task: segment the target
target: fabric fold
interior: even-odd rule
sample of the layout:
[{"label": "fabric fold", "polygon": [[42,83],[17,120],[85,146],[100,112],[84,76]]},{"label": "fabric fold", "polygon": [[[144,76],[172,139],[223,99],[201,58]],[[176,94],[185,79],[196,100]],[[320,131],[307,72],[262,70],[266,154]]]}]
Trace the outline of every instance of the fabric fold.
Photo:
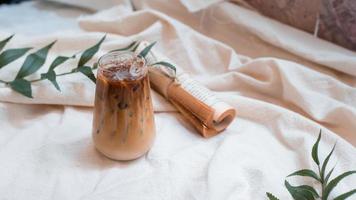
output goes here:
[{"label": "fabric fold", "polygon": [[[48,20],[40,1],[30,1],[23,5],[26,9],[10,16],[25,15],[27,10],[37,13],[44,31],[37,30],[38,36],[32,35],[28,27],[39,23],[18,21],[0,11],[0,22],[6,17],[9,23],[18,24],[17,29],[9,29],[0,23],[0,38],[9,37],[11,31],[22,30],[5,48],[32,46],[37,49],[57,39],[44,67],[27,79],[37,78],[48,69],[50,62],[58,55],[69,56],[93,45],[107,32],[107,37],[100,50],[89,65],[108,51],[126,46],[136,40],[158,41],[153,50],[162,53],[228,104],[238,111],[238,116],[220,135],[207,139],[201,137],[191,125],[180,115],[161,95],[154,95],[156,140],[148,154],[134,161],[122,162],[110,160],[95,150],[91,137],[93,117],[92,103],[95,85],[85,76],[79,74],[57,77],[62,92],[58,92],[49,81],[41,81],[33,84],[34,99],[29,99],[14,92],[0,83],[0,187],[1,199],[123,199],[127,200],[148,199],[186,200],[191,199],[266,199],[266,192],[271,192],[280,199],[291,199],[283,184],[288,174],[300,169],[318,170],[311,157],[311,149],[321,129],[323,134],[318,147],[320,161],[325,158],[337,141],[337,145],[327,169],[336,165],[333,178],[346,171],[353,170],[356,165],[355,154],[356,139],[355,130],[355,79],[352,75],[352,68],[344,68],[356,63],[349,53],[329,45],[322,45],[312,38],[306,39],[302,33],[289,35],[290,27],[275,25],[266,28],[262,40],[257,35],[266,27],[253,27],[261,24],[262,19],[249,14],[229,2],[212,5],[207,10],[214,10],[213,14],[206,12],[205,19],[201,15],[205,10],[190,14],[178,1],[148,0],[141,3],[157,7],[132,13],[122,11],[123,7],[115,7],[78,18],[61,15],[55,8],[49,12],[56,15],[55,21]],[[17,62],[0,69],[0,80],[12,80],[24,59],[20,58]],[[330,198],[351,190],[355,182],[356,176],[349,176],[337,185]],[[55,70],[59,73],[69,71],[77,65],[77,59],[66,62]],[[303,184],[318,186],[313,181],[288,177],[292,185]],[[219,20],[214,22],[210,17],[221,17],[228,15],[234,16],[236,22]],[[293,54],[287,49],[295,46],[299,52]],[[57,24],[68,24],[70,31]],[[307,58],[317,56],[320,61]],[[326,67],[320,62],[324,62],[333,67]],[[302,54],[312,44],[311,49]],[[76,21],[78,27],[72,28]],[[287,34],[278,34],[283,30]]]}]

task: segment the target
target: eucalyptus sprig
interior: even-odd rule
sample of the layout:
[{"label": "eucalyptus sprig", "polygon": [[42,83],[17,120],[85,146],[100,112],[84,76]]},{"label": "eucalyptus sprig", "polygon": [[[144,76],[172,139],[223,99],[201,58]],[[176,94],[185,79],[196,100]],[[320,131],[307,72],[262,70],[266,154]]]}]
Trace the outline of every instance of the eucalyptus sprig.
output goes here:
[{"label": "eucalyptus sprig", "polygon": [[[57,81],[57,77],[71,74],[79,72],[86,76],[95,83],[96,79],[93,70],[97,69],[98,64],[94,62],[93,66],[88,66],[87,64],[94,56],[98,51],[107,36],[103,36],[99,42],[85,50],[81,54],[77,66],[70,71],[62,73],[56,73],[55,69],[70,59],[75,59],[79,53],[69,56],[57,56],[50,65],[46,73],[42,73],[38,79],[27,80],[29,79],[27,77],[35,73],[43,66],[46,61],[48,53],[56,41],[54,41],[38,50],[26,56],[25,60],[22,65],[14,80],[10,81],[0,80],[0,82],[5,84],[15,91],[27,97],[32,98],[32,83],[44,80],[50,81],[59,92],[61,90]],[[15,35],[11,35],[0,42],[0,69],[1,69],[14,61],[25,55],[33,47],[18,48],[3,50],[6,45]],[[141,42],[135,41],[128,45],[128,46],[110,51],[110,52],[117,51],[130,51],[135,52]],[[146,59],[146,56],[157,42],[153,42],[142,50],[138,55]],[[166,62],[158,62],[150,65],[160,65],[169,67],[175,71],[175,67],[173,65]]]},{"label": "eucalyptus sprig", "polygon": [[[176,76],[176,67],[172,64],[165,61],[157,61],[159,62],[151,63],[146,63],[150,66],[155,66],[160,65],[165,67],[173,71],[174,75],[174,79]],[[109,52],[122,51],[127,51],[136,52],[137,49],[140,44],[140,42],[138,41],[134,41],[126,47],[118,49],[116,49]],[[148,62],[147,56],[148,54],[156,43],[157,42],[153,42],[148,45],[142,50],[137,55],[146,59],[146,62]]]},{"label": "eucalyptus sprig", "polygon": [[[320,184],[321,192],[322,193],[318,193],[316,189],[311,186],[307,185],[293,186],[285,179],[285,186],[292,197],[296,200],[314,200],[316,199],[327,200],[331,192],[337,185],[342,179],[352,174],[356,173],[356,170],[348,171],[341,174],[337,176],[333,179],[329,181],[330,178],[333,172],[335,167],[327,172],[326,170],[328,162],[336,147],[336,142],[335,144],[330,152],[321,164],[319,160],[318,149],[321,138],[321,129],[317,140],[313,146],[311,155],[314,162],[317,166],[318,170],[316,172],[310,169],[302,169],[292,173],[286,177],[296,176],[300,176],[307,177],[314,179]],[[343,200],[347,198],[356,193],[356,188],[349,191],[334,198],[334,200]],[[279,199],[272,194],[267,192],[266,194],[269,200],[277,200]]]},{"label": "eucalyptus sprig", "polygon": [[[76,55],[68,56],[58,56],[54,59],[46,73],[42,73],[40,78],[36,79],[28,80],[26,77],[38,71],[43,66],[46,61],[48,53],[51,48],[56,42],[55,41],[36,51],[28,55],[22,65],[14,80],[8,81],[0,80],[1,83],[4,83],[9,86],[15,91],[27,97],[32,98],[32,92],[31,83],[44,80],[48,80],[54,85],[56,89],[60,91],[60,88],[57,82],[56,77],[75,73],[79,72],[83,74],[89,78],[94,82],[96,81],[95,77],[92,71],[94,67],[86,66],[87,62],[97,53],[100,47],[106,36],[104,36],[98,43],[91,47],[85,50],[81,55],[77,66],[73,70],[66,72],[58,74],[54,71],[57,67],[67,61],[67,60],[76,58]],[[32,48],[30,47],[26,48],[10,49],[2,51],[6,45],[13,37],[13,35],[1,41],[0,42],[0,69],[23,56]]]}]

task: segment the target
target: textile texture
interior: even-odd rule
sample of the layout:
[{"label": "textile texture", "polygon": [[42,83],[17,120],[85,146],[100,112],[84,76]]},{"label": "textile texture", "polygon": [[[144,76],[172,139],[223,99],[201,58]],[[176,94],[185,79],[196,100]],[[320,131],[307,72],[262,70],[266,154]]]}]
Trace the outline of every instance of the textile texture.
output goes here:
[{"label": "textile texture", "polygon": [[[14,92],[2,83],[0,87],[0,199],[183,199],[266,199],[266,192],[272,192],[281,199],[291,199],[283,183],[288,174],[302,168],[317,169],[310,156],[312,147],[321,128],[322,132],[319,153],[322,161],[336,142],[338,142],[329,166],[336,165],[334,175],[355,169],[356,163],[356,78],[356,53],[272,20],[230,2],[222,2],[195,13],[189,12],[181,1],[150,0],[146,1],[132,1],[136,11],[125,1],[101,6],[99,11],[95,12],[85,9],[47,2],[30,2],[13,6],[0,7],[0,38],[4,38],[16,31],[16,36],[5,48],[36,47],[33,51],[57,39],[44,66],[28,79],[37,78],[48,69],[49,65],[58,54],[68,56],[94,45],[106,33],[107,38],[91,64],[107,51],[126,46],[134,40],[158,41],[155,49],[171,59],[180,67],[236,109],[237,117],[225,131],[211,139],[203,139],[167,101],[153,91],[153,99],[157,135],[152,149],[144,156],[134,161],[124,162],[110,160],[95,150],[91,137],[92,117],[95,84],[80,73],[57,78],[62,91],[58,92],[48,81],[40,81],[32,85],[34,99],[26,98]],[[0,80],[12,80],[24,60],[24,57],[0,70]],[[332,193],[332,197],[355,188],[356,176],[349,176],[339,183]],[[69,71],[76,66],[78,59],[74,59],[57,68],[58,73]],[[317,186],[317,182],[304,178],[288,178],[292,184],[306,184]],[[17,15],[22,12],[41,17],[42,21],[26,20]],[[4,20],[13,13],[14,17]]]}]

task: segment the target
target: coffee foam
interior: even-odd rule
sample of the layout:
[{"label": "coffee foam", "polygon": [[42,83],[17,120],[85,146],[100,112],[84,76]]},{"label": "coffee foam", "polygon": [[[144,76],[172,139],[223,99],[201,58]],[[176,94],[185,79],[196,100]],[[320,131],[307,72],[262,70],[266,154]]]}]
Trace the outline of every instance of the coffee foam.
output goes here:
[{"label": "coffee foam", "polygon": [[134,57],[134,58],[122,60],[112,60],[102,65],[100,69],[105,78],[109,80],[117,81],[130,80],[137,80],[144,76],[147,72],[147,68],[144,64],[144,63],[143,59],[136,57]]}]

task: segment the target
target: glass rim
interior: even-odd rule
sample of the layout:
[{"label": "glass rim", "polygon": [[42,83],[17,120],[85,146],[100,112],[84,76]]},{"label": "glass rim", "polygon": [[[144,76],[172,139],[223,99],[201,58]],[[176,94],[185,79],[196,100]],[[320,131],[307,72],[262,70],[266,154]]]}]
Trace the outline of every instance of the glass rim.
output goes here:
[{"label": "glass rim", "polygon": [[136,57],[143,61],[143,66],[147,67],[146,63],[146,59],[145,61],[144,57],[140,56],[141,55],[134,53],[136,52],[128,51],[112,51],[114,52],[110,52],[106,53],[99,58],[97,64],[98,62],[98,68],[104,69],[105,71],[105,68],[101,65],[106,65],[102,63],[103,60],[110,57],[111,56],[129,55],[132,55],[132,58]]},{"label": "glass rim", "polygon": [[[112,73],[112,71],[108,69],[111,67],[105,67],[106,65],[110,65],[111,62],[115,62],[116,60],[120,61],[120,59],[120,57],[128,56],[121,61],[126,62],[123,60],[128,60],[137,58],[140,60],[139,61],[143,62],[142,67],[142,72],[138,74],[132,75],[131,78],[127,77],[124,75],[122,79],[118,79],[115,81],[131,81],[140,79],[145,76],[147,75],[148,69],[145,58],[139,55],[134,52],[128,51],[113,51],[115,52],[110,52],[103,55],[99,58],[98,63],[98,73],[108,72]],[[117,73],[121,73],[119,70]]]}]

